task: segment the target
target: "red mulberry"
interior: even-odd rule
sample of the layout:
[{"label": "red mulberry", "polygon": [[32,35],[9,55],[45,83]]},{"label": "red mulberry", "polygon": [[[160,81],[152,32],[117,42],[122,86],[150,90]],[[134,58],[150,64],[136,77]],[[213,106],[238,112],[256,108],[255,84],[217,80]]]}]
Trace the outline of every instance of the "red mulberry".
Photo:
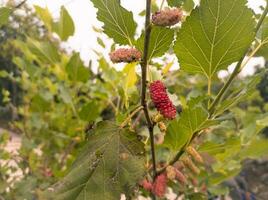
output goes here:
[{"label": "red mulberry", "polygon": [[150,182],[146,179],[144,179],[140,184],[145,190],[150,191],[152,190],[153,186],[151,182]]},{"label": "red mulberry", "polygon": [[182,10],[181,10],[177,8],[165,8],[164,10],[155,12],[152,16],[152,23],[158,26],[171,26],[176,24],[181,21],[183,15]]},{"label": "red mulberry", "polygon": [[162,174],[158,176],[157,177],[155,181],[154,180],[153,188],[153,192],[156,196],[160,197],[164,197],[165,193],[166,193],[167,185],[167,178],[166,174]]},{"label": "red mulberry", "polygon": [[150,90],[150,95],[152,100],[154,104],[157,109],[163,116],[164,117],[168,119],[174,119],[176,116],[176,109],[175,107],[169,98],[167,92],[166,93],[166,88],[162,82],[158,80],[150,84],[149,88]]},{"label": "red mulberry", "polygon": [[109,54],[111,61],[114,63],[126,62],[127,63],[136,62],[141,60],[141,56],[142,56],[140,51],[134,48],[120,48],[114,51]]}]

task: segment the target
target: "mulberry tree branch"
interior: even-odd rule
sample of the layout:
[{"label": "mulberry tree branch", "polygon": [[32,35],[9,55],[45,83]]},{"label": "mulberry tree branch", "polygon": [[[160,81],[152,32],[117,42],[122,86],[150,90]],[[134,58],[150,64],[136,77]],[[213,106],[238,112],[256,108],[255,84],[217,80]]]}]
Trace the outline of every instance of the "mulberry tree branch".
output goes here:
[{"label": "mulberry tree branch", "polygon": [[150,137],[150,141],[152,158],[153,170],[153,178],[155,178],[156,174],[156,163],[155,154],[154,137],[154,133],[153,131],[154,127],[154,123],[151,121],[148,109],[147,101],[146,97],[147,87],[147,77],[148,57],[148,52],[150,40],[151,28],[151,0],[146,0],[146,7],[145,26],[145,32],[144,47],[143,58],[141,63],[142,73],[141,95],[141,104],[143,107],[144,114],[146,119],[147,125],[149,131]]},{"label": "mulberry tree branch", "polygon": [[[235,68],[233,72],[226,83],[224,85],[213,102],[209,108],[209,117],[210,119],[213,118],[214,110],[216,106],[220,103],[222,98],[226,92],[228,90],[234,79],[239,73],[242,65],[245,58],[249,50],[247,50],[240,59]],[[157,176],[164,172],[165,171],[167,166],[172,165],[179,160],[184,153],[186,149],[193,141],[193,140],[201,134],[202,130],[201,131],[195,132],[189,142],[185,145],[182,148],[174,157],[173,159],[169,161],[167,165],[158,171],[157,172]],[[265,9],[256,26],[255,31],[255,35],[258,32],[268,12],[268,2]]]}]

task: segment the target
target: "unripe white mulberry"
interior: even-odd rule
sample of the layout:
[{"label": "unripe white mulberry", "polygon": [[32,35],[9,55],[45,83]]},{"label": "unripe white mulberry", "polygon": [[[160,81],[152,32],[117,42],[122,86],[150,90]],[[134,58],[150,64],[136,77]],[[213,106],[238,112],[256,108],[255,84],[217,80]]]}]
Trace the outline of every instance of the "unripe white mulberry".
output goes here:
[{"label": "unripe white mulberry", "polygon": [[174,180],[176,177],[176,169],[172,166],[168,166],[166,169],[167,178],[171,180]]},{"label": "unripe white mulberry", "polygon": [[204,161],[200,154],[192,147],[190,145],[188,148],[187,146],[186,152],[190,155],[191,155],[194,160],[199,163],[202,164],[204,163]]}]

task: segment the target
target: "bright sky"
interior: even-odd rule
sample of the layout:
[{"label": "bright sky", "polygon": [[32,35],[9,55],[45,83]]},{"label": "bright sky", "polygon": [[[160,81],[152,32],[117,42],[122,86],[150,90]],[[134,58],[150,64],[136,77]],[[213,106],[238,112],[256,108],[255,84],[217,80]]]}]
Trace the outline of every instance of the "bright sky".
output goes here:
[{"label": "bright sky", "polygon": [[[55,18],[59,16],[59,12],[61,5],[65,6],[71,15],[74,20],[76,29],[75,35],[72,37],[70,37],[66,45],[75,50],[80,52],[82,59],[87,62],[91,59],[95,60],[96,55],[93,51],[93,49],[101,50],[97,43],[96,39],[97,37],[95,33],[92,29],[92,25],[96,26],[101,27],[101,23],[98,22],[96,18],[96,10],[90,0],[28,0],[28,4],[35,4],[39,5],[43,7],[47,6]],[[123,6],[134,13],[134,16],[139,25],[142,26],[143,24],[143,18],[138,17],[138,13],[145,8],[145,0],[121,0]],[[256,12],[260,12],[259,5],[265,5],[265,0],[248,0],[249,6],[253,8]],[[250,65],[259,62],[263,62],[262,58],[257,60],[253,60]],[[108,54],[108,52],[105,53]]]}]

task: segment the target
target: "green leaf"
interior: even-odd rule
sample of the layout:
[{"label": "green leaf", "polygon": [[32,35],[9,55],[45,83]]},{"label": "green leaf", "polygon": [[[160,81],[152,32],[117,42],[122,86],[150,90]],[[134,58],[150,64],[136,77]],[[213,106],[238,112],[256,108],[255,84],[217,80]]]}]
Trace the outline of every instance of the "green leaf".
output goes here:
[{"label": "green leaf", "polygon": [[251,43],[254,37],[254,30],[255,24],[252,11],[245,6],[247,0],[236,0],[238,1],[228,0],[223,1],[217,0],[202,0],[200,6],[193,10],[191,14],[183,24],[177,36],[177,40],[175,44],[174,50],[179,60],[182,69],[190,73],[201,73],[205,75],[210,79],[221,69],[225,69],[232,63],[239,60]]},{"label": "green leaf", "polygon": [[31,111],[34,112],[45,112],[49,110],[50,108],[49,102],[44,99],[41,95],[38,94],[34,96],[31,100]]},{"label": "green leaf", "polygon": [[59,95],[63,101],[63,102],[67,104],[71,104],[72,102],[72,97],[70,93],[70,88],[68,88],[62,84],[61,83],[58,87],[59,91]]},{"label": "green leaf", "polygon": [[47,8],[43,8],[39,6],[35,5],[34,7],[36,12],[39,17],[43,22],[47,29],[50,31],[52,30],[53,20],[53,19],[50,13],[48,8],[46,7]]},{"label": "green leaf", "polygon": [[121,44],[130,44],[134,41],[134,37],[137,25],[133,18],[133,14],[129,11],[122,7],[119,0],[91,0],[96,8],[98,9],[97,16],[98,20],[99,20],[104,23],[103,30],[104,28],[104,33],[108,35],[111,39],[112,37],[116,43]]},{"label": "green leaf", "polygon": [[30,50],[37,58],[39,60],[42,62],[49,63],[53,65],[54,64],[60,61],[60,57],[58,53],[57,49],[52,43],[46,42],[41,42],[28,38],[27,41],[28,46]]},{"label": "green leaf", "polygon": [[88,103],[82,107],[80,111],[79,110],[79,115],[82,120],[86,121],[90,122],[88,121],[93,121],[98,117],[100,113],[98,104],[97,103],[93,101],[93,102]]},{"label": "green leaf", "polygon": [[230,94],[226,100],[225,100],[217,107],[214,115],[217,116],[221,115],[221,114],[235,105],[240,102],[246,99],[253,94],[253,93],[256,89],[257,84],[261,81],[261,79],[264,74],[264,72],[261,72],[251,77],[243,83]]},{"label": "green leaf", "polygon": [[100,37],[97,37],[97,41],[100,46],[104,48],[106,47],[105,43],[103,41]]},{"label": "green leaf", "polygon": [[240,153],[240,157],[244,159],[247,158],[255,159],[268,154],[268,140],[266,139],[258,139],[260,140],[255,140],[250,143],[251,144],[243,148]]},{"label": "green leaf", "polygon": [[196,107],[194,108],[190,108],[183,111],[178,121],[174,120],[176,121],[171,122],[169,126],[168,125],[167,133],[165,137],[164,145],[169,147],[174,150],[180,150],[191,138],[193,134],[199,130],[207,127],[204,126],[208,119],[208,112],[201,107]]},{"label": "green leaf", "polygon": [[[159,57],[165,54],[169,49],[174,39],[174,30],[172,29],[165,28],[161,27],[153,26],[151,32],[150,42],[149,46],[148,55],[148,59],[150,60],[154,57]],[[142,52],[143,52],[144,44],[144,33],[142,33],[142,34],[138,40],[137,41],[137,48]]]},{"label": "green leaf", "polygon": [[74,34],[75,28],[74,23],[71,17],[68,12],[64,6],[61,7],[60,17],[59,21],[53,24],[53,31],[55,31],[63,41],[65,41],[71,36]]},{"label": "green leaf", "polygon": [[12,61],[22,70],[23,70],[28,73],[30,77],[34,77],[38,71],[38,67],[37,67],[33,64],[25,59],[23,59],[20,57],[14,57]]},{"label": "green leaf", "polygon": [[136,70],[135,66],[136,68],[137,63],[133,62],[135,63],[130,63],[126,65],[123,71],[124,74],[126,75],[124,80],[123,81],[123,87],[125,99],[124,97],[124,103],[127,109],[129,106],[129,93],[132,88],[133,90],[133,88],[137,82],[137,77]]},{"label": "green leaf", "polygon": [[232,177],[236,176],[240,171],[240,169],[235,169],[233,170],[227,170],[219,172],[214,173],[209,177],[208,182],[209,186],[214,186],[219,184],[226,180],[231,178]]},{"label": "green leaf", "polygon": [[262,56],[266,58],[264,59],[268,59],[268,17],[266,17],[258,33],[258,34],[260,41],[261,42],[263,43],[262,47],[258,50],[256,54],[258,56]]},{"label": "green leaf", "polygon": [[130,63],[126,65],[123,71],[123,73],[125,73],[127,75],[125,80],[124,83],[124,87],[126,90],[132,87],[136,84],[137,80],[137,76],[135,66],[136,68],[137,63]]},{"label": "green leaf", "polygon": [[167,0],[168,5],[171,7],[178,7],[182,6],[182,5],[185,0]]},{"label": "green leaf", "polygon": [[8,22],[9,17],[12,11],[12,10],[6,7],[1,7],[0,10],[0,27],[4,25]]},{"label": "green leaf", "polygon": [[0,70],[0,78],[5,78],[9,76],[9,73],[8,72],[4,70]]},{"label": "green leaf", "polygon": [[144,152],[143,144],[137,140],[136,136],[137,135],[125,129],[120,128],[113,124],[113,122],[106,121],[98,123],[97,128],[93,132],[86,145],[70,171],[64,179],[54,186],[54,192],[51,192],[51,199],[60,200],[82,200],[86,199],[95,200],[103,199],[108,200],[119,200],[122,193],[129,194],[139,180],[143,177],[144,171],[144,158],[142,155]]},{"label": "green leaf", "polygon": [[185,11],[188,12],[192,11],[193,7],[194,9],[195,4],[193,0],[185,0],[183,6],[182,6]]},{"label": "green leaf", "polygon": [[90,71],[84,66],[83,62],[80,58],[80,57],[79,53],[74,53],[72,57],[70,59],[67,65],[66,66],[66,70],[69,79],[75,82],[78,81],[83,82],[87,82],[89,79],[90,75]]}]

